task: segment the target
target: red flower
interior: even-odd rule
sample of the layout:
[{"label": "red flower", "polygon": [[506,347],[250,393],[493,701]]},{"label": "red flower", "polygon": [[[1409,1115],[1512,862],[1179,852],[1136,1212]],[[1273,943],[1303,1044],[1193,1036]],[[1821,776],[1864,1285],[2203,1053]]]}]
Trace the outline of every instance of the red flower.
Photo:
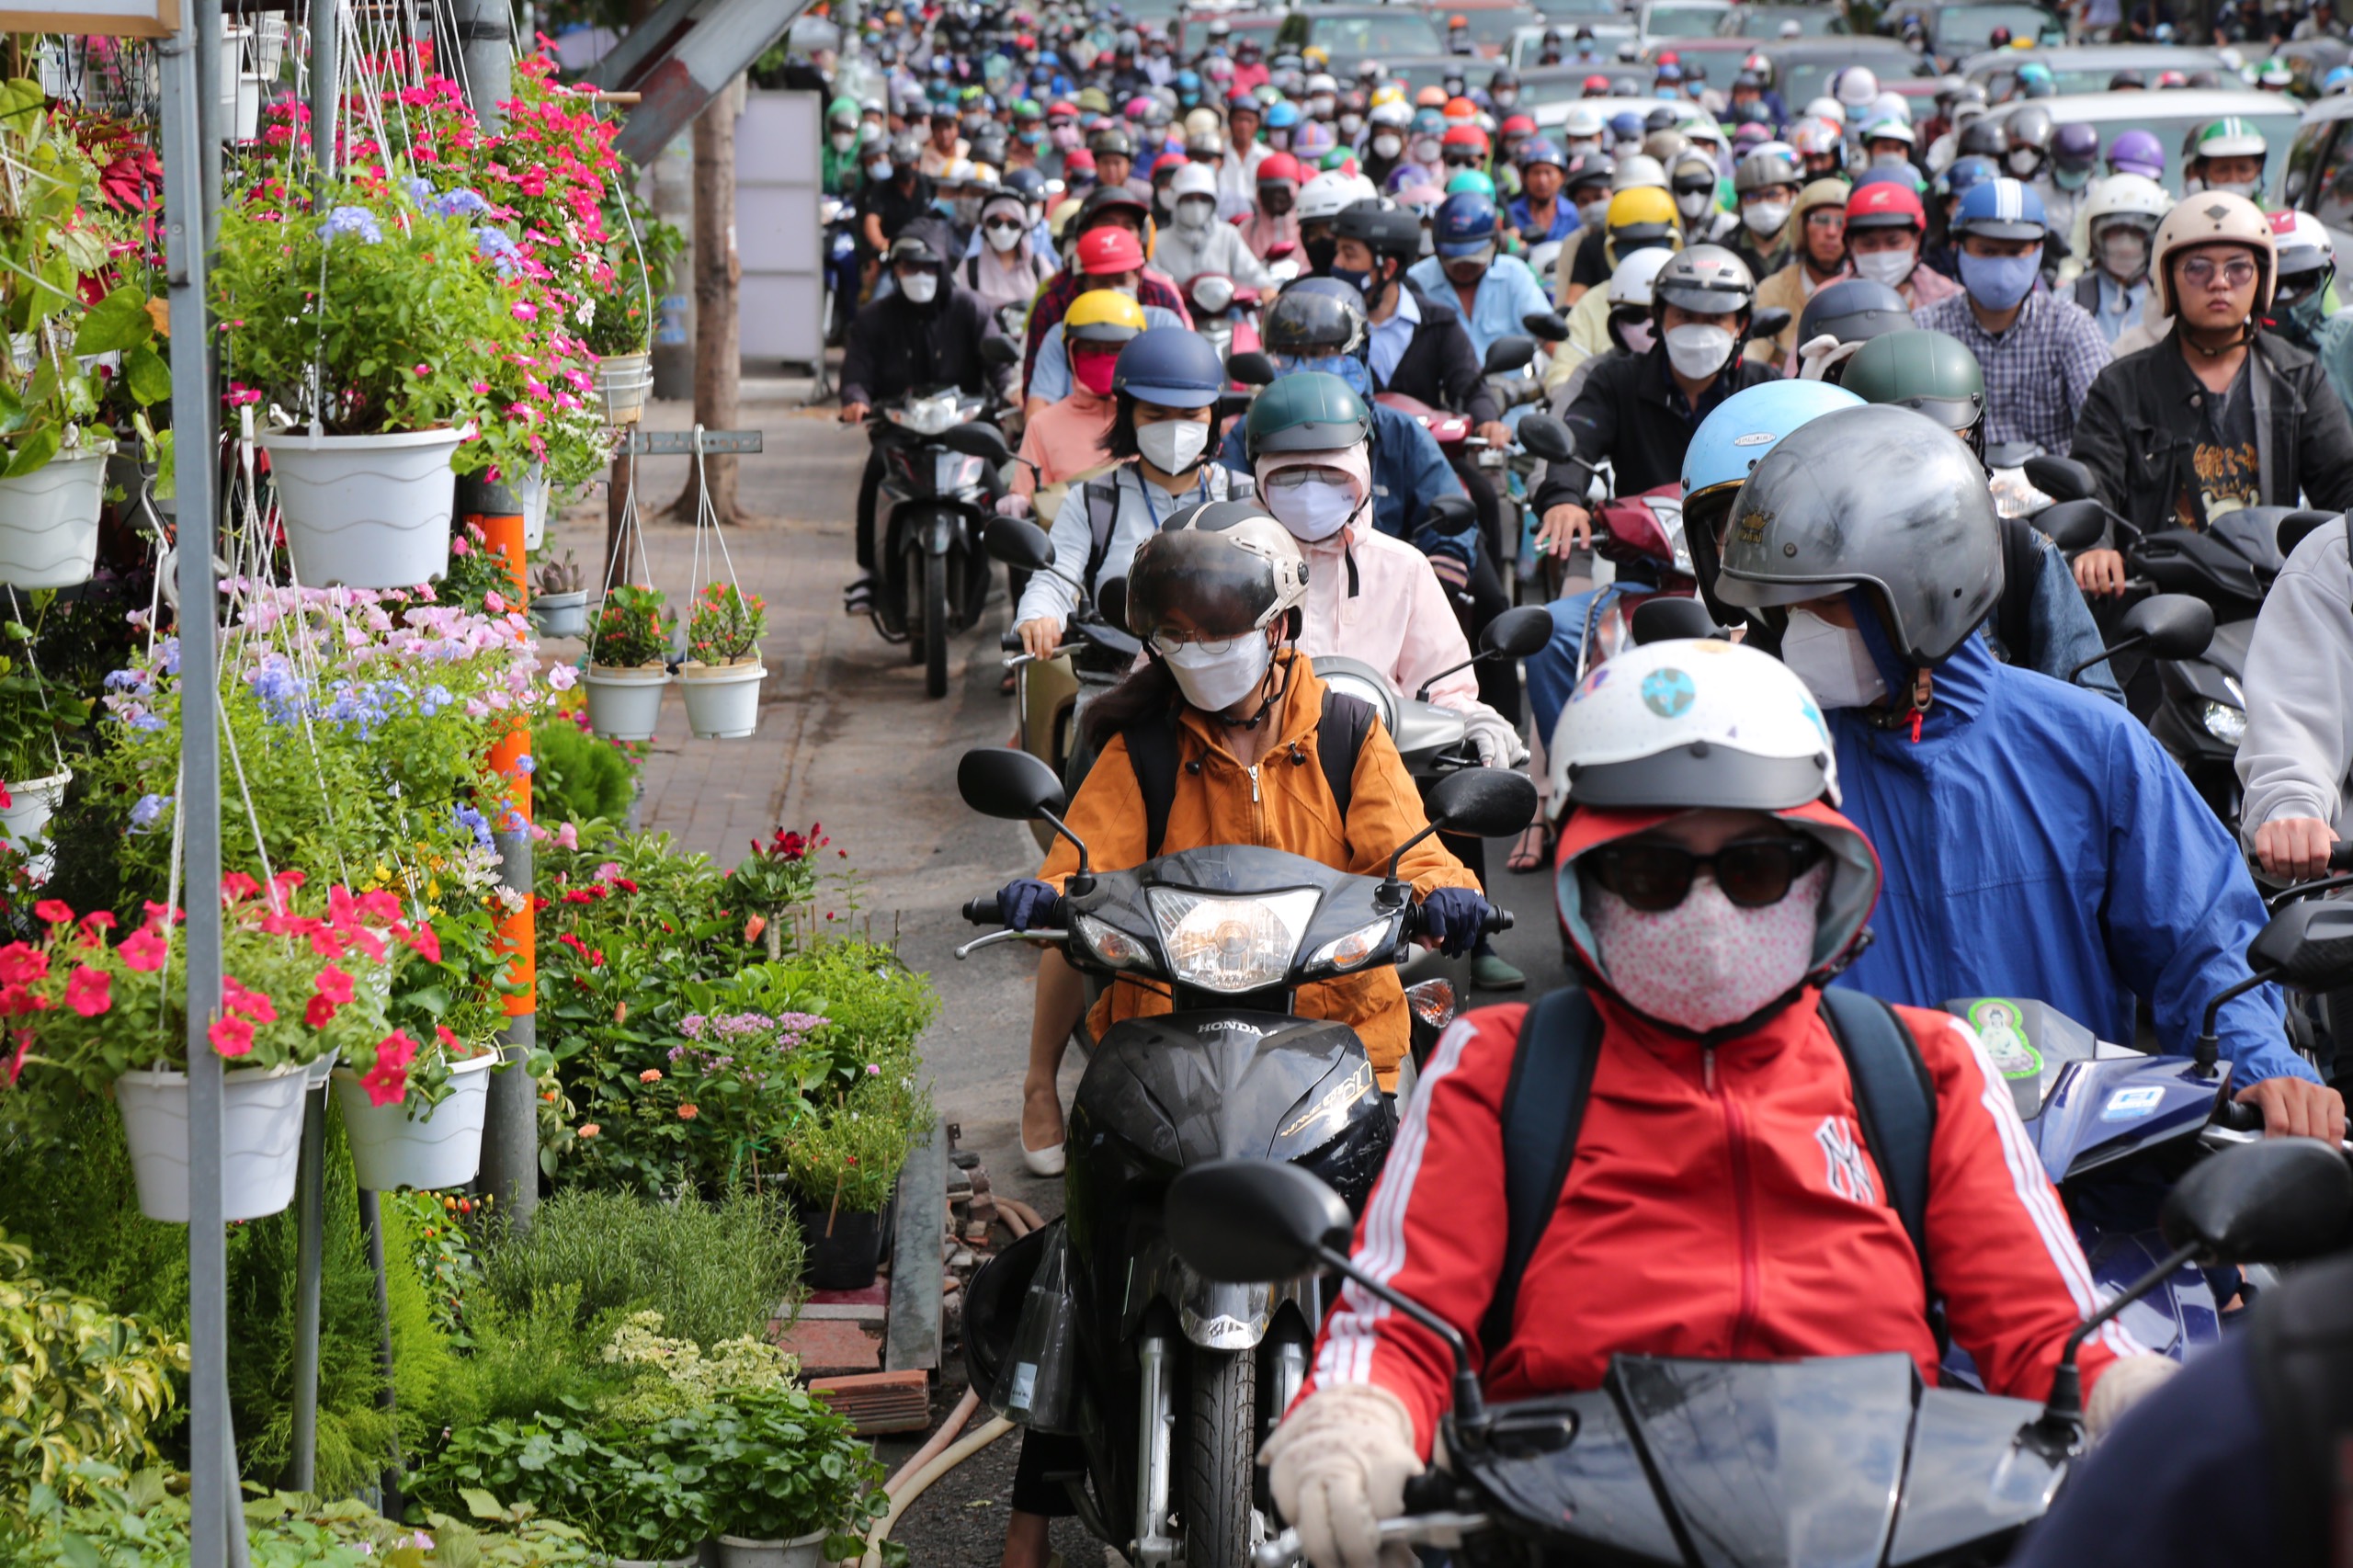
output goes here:
[{"label": "red flower", "polygon": [[145,900],[143,906],[147,918],[147,924],[152,926],[177,923],[185,918],[185,911],[176,907]]},{"label": "red flower", "polygon": [[66,1003],[71,1009],[84,1017],[94,1017],[107,1012],[110,1006],[110,974],[84,965],[76,968],[69,977],[66,991]]},{"label": "red flower", "polygon": [[331,1022],[338,1010],[337,1006],[324,995],[314,994],[307,1002],[304,1014],[304,1021],[310,1028],[324,1028]]},{"label": "red flower", "polygon": [[330,1002],[338,1006],[349,1003],[353,999],[354,984],[352,977],[342,970],[331,964],[323,968],[316,976],[314,982],[319,995]]},{"label": "red flower", "polygon": [[417,1045],[405,1032],[396,1030],[380,1042],[374,1065],[362,1076],[361,1084],[372,1105],[381,1107],[395,1103],[404,1096],[407,1082],[407,1068],[416,1053]]},{"label": "red flower", "polygon": [[313,950],[318,956],[330,959],[337,959],[343,956],[348,944],[337,934],[322,924],[313,927],[309,933]]},{"label": "red flower", "polygon": [[620,877],[613,880],[611,886],[624,892],[633,893],[639,891],[639,885],[633,881],[625,877]]},{"label": "red flower", "polygon": [[209,1026],[208,1037],[217,1052],[224,1058],[241,1057],[250,1053],[254,1031],[252,1023],[244,1018],[233,1016],[224,1016]]},{"label": "red flower", "polygon": [[[127,965],[134,971],[148,972],[161,971],[168,958],[169,944],[151,925],[142,927],[121,944],[118,950]],[[0,960],[5,960],[5,949],[0,949]]]},{"label": "red flower", "polygon": [[221,881],[223,906],[232,905],[260,892],[259,883],[251,876],[242,872],[232,872],[224,875]]},{"label": "red flower", "polygon": [[413,927],[396,929],[402,939],[416,952],[430,962],[438,964],[442,961],[442,950],[436,932],[429,923],[420,921]]},{"label": "red flower", "polygon": [[[8,1055],[4,1068],[0,1068],[0,1081],[12,1088],[17,1082],[25,1058],[33,1040],[33,1032],[28,1029],[18,1029],[13,1033],[13,1049]],[[0,797],[5,797],[5,789],[0,789]]]},{"label": "red flower", "polygon": [[27,983],[45,978],[49,971],[49,960],[45,953],[22,942],[13,942],[0,949],[0,983]]},{"label": "red flower", "polygon": [[446,1049],[457,1049],[460,1043],[459,1037],[453,1029],[445,1025],[436,1025],[436,1034],[439,1044]]},{"label": "red flower", "polygon": [[589,958],[590,950],[586,944],[574,933],[565,932],[559,935],[558,941],[562,944],[569,947],[585,959]]},{"label": "red flower", "polygon": [[231,1011],[243,1014],[256,1023],[266,1024],[276,1021],[277,1014],[274,1004],[268,995],[245,985],[233,977],[224,977],[222,983],[223,1006]]},{"label": "red flower", "polygon": [[62,901],[54,899],[45,899],[35,903],[34,914],[44,922],[60,925],[72,923],[74,917],[70,906]]},{"label": "red flower", "polygon": [[45,1000],[35,995],[22,983],[0,984],[0,1017],[12,1017],[48,1009],[49,1005]]}]

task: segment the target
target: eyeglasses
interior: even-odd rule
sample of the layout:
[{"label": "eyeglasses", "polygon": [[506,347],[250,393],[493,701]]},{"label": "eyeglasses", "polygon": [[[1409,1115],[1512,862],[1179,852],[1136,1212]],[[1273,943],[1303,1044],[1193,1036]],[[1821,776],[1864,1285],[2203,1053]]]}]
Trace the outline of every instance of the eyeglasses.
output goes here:
[{"label": "eyeglasses", "polygon": [[1152,646],[1165,656],[1173,655],[1188,645],[1212,656],[1223,655],[1245,642],[1249,633],[1232,635],[1209,635],[1157,631],[1148,639]]},{"label": "eyeglasses", "polygon": [[1806,220],[1807,226],[1826,229],[1844,229],[1846,222],[1846,217],[1843,211],[1835,210],[1809,211]]},{"label": "eyeglasses", "polygon": [[1729,901],[1741,908],[1768,908],[1785,898],[1794,881],[1823,857],[1822,846],[1811,839],[1791,835],[1737,840],[1705,857],[1667,842],[1650,839],[1604,846],[1591,856],[1597,881],[1638,911],[1660,914],[1683,903],[1698,872],[1706,868]]},{"label": "eyeglasses", "polygon": [[1342,483],[1347,482],[1347,476],[1337,470],[1310,465],[1302,465],[1278,470],[1259,482],[1261,489],[1288,490],[1309,483]]},{"label": "eyeglasses", "polygon": [[2256,266],[2251,259],[2240,257],[2218,264],[2211,257],[2193,256],[2180,263],[2179,275],[2184,282],[2195,287],[2203,287],[2211,283],[2219,272],[2225,282],[2234,289],[2252,284],[2256,275]]}]

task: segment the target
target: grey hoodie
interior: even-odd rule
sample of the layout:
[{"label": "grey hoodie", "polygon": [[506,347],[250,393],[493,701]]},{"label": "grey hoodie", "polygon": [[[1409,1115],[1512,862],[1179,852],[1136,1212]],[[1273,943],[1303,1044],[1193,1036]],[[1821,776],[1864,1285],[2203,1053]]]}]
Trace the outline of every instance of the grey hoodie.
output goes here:
[{"label": "grey hoodie", "polygon": [[2330,822],[2340,838],[2353,826],[2344,790],[2348,770],[2353,770],[2353,566],[2348,565],[2347,528],[2342,519],[2320,527],[2299,544],[2267,597],[2252,638],[2246,663],[2247,725],[2235,762],[2245,793],[2241,827],[2251,841],[2255,828],[2281,818],[2310,817]]}]

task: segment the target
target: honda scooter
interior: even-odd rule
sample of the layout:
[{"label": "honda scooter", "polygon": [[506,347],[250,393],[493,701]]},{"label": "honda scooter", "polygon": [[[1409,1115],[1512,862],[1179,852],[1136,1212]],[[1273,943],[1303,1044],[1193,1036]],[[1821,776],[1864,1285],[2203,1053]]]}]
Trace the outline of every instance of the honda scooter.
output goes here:
[{"label": "honda scooter", "polygon": [[[1301,984],[1396,964],[1421,931],[1419,909],[1395,877],[1358,877],[1271,848],[1229,846],[1177,851],[1127,870],[1097,872],[1063,822],[1063,786],[1042,761],[1021,751],[970,752],[959,767],[959,790],[975,811],[1011,821],[1041,818],[1077,848],[1080,867],[1050,916],[1053,928],[991,933],[958,952],[1020,939],[1056,945],[1083,973],[1138,978],[1167,988],[1171,1011],[1115,1023],[1097,1042],[1074,1096],[1068,1127],[1064,1218],[1022,1239],[974,1278],[965,1315],[971,1385],[1018,1423],[1078,1437],[1085,1464],[1060,1479],[1090,1532],[1136,1563],[1239,1568],[1278,1528],[1254,1486],[1255,1452],[1304,1381],[1308,1346],[1327,1302],[1318,1279],[1222,1282],[1200,1276],[1171,1249],[1161,1208],[1171,1179],[1188,1166],[1234,1156],[1294,1165],[1347,1210],[1366,1201],[1387,1151],[1395,1120],[1356,1031],[1344,1023],[1294,1017],[1291,1001]],[[1431,790],[1432,823],[1487,837],[1518,831],[1535,808],[1533,785],[1522,776],[1481,767],[1451,775]],[[1001,918],[990,898],[965,906],[976,925]],[[1508,929],[1510,915],[1496,911],[1488,928]]]},{"label": "honda scooter", "polygon": [[[988,595],[991,573],[979,543],[990,517],[995,469],[1012,457],[1001,430],[978,419],[984,401],[951,387],[912,394],[879,407],[870,422],[870,437],[885,456],[885,470],[878,503],[877,576],[868,613],[884,640],[906,644],[910,662],[925,665],[926,695],[937,699],[947,695],[947,641],[977,621]],[[887,503],[887,522],[879,515]]]}]

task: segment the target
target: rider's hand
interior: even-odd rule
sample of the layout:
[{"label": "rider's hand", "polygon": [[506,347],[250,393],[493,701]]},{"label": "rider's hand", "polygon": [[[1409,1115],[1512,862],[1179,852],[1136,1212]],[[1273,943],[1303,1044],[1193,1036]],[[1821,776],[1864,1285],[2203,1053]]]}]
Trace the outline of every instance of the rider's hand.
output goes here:
[{"label": "rider's hand", "polygon": [[2236,1101],[2259,1106],[2265,1117],[2265,1136],[2308,1136],[2336,1142],[2346,1136],[2347,1119],[2343,1099],[2336,1090],[2300,1078],[2282,1076],[2255,1082],[2234,1096]]},{"label": "rider's hand", "polygon": [[1458,957],[1471,949],[1477,942],[1492,907],[1479,892],[1467,889],[1446,887],[1434,890],[1422,901],[1423,946],[1435,946],[1447,957]]},{"label": "rider's hand", "polygon": [[2120,551],[2106,549],[2091,549],[2079,554],[2072,565],[2079,587],[2087,596],[2115,597],[2124,592],[2126,584],[2125,564]]},{"label": "rider's hand", "polygon": [[1550,508],[1543,514],[1535,544],[1540,553],[1548,552],[1558,557],[1565,557],[1574,549],[1589,547],[1592,534],[1591,517],[1586,508],[1574,503],[1562,503]]},{"label": "rider's hand", "polygon": [[1016,492],[1007,494],[997,498],[994,505],[994,508],[997,515],[1014,518],[1029,518],[1034,507],[1031,497]]},{"label": "rider's hand", "polygon": [[1529,755],[1518,729],[1491,710],[1483,707],[1465,715],[1465,731],[1484,767],[1508,769],[1519,766]]},{"label": "rider's hand", "polygon": [[1499,421],[1490,421],[1476,427],[1475,434],[1494,448],[1507,449],[1513,445],[1514,437],[1509,426]]},{"label": "rider's hand", "polygon": [[1046,618],[1038,618],[1017,623],[1015,630],[1026,652],[1035,658],[1042,660],[1053,657],[1060,647],[1063,631],[1061,622]]},{"label": "rider's hand", "polygon": [[2109,1364],[2093,1385],[2086,1409],[2086,1428],[2095,1443],[2103,1438],[2132,1407],[2159,1390],[2182,1366],[2165,1355],[2143,1354],[2121,1357]]},{"label": "rider's hand", "polygon": [[998,906],[1006,926],[1014,930],[1028,930],[1040,926],[1055,903],[1062,896],[1059,889],[1043,881],[1025,878],[1009,882],[998,894]]},{"label": "rider's hand", "polygon": [[1843,343],[1833,335],[1824,333],[1801,346],[1798,351],[1800,365],[1798,379],[1822,381],[1830,370],[1859,352],[1865,339]]},{"label": "rider's hand", "polygon": [[868,416],[870,411],[869,405],[861,403],[848,403],[842,405],[839,415],[840,423],[854,424],[862,423]]},{"label": "rider's hand", "polygon": [[1298,1529],[1304,1555],[1315,1568],[1373,1568],[1382,1562],[1376,1521],[1403,1512],[1404,1482],[1424,1470],[1415,1449],[1412,1420],[1398,1396],[1375,1384],[1336,1384],[1321,1388],[1301,1402],[1265,1444],[1258,1458],[1269,1468],[1270,1489],[1281,1515]]},{"label": "rider's hand", "polygon": [[2336,840],[2330,824],[2312,817],[2286,817],[2266,823],[2256,832],[2255,853],[2267,874],[2290,881],[2303,881],[2327,874],[2329,856]]}]

